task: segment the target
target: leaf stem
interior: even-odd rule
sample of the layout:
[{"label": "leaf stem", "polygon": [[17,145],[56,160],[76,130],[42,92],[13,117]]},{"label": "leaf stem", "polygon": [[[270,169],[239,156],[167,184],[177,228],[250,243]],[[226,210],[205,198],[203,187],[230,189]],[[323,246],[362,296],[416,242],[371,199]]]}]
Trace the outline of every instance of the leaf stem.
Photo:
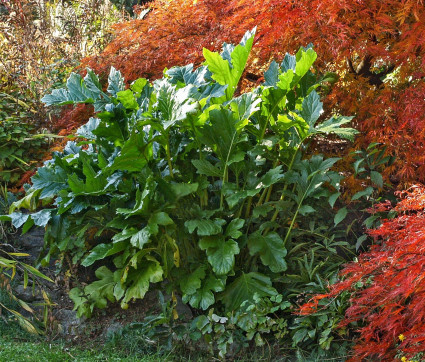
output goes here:
[{"label": "leaf stem", "polygon": [[250,215],[252,202],[253,197],[251,197],[253,196],[249,197],[248,202],[246,209],[245,216],[246,220]]},{"label": "leaf stem", "polygon": [[171,161],[170,146],[169,137],[169,133],[167,133],[167,143],[166,148],[167,160],[169,168],[169,171],[171,178],[174,178],[173,171],[173,169]]}]

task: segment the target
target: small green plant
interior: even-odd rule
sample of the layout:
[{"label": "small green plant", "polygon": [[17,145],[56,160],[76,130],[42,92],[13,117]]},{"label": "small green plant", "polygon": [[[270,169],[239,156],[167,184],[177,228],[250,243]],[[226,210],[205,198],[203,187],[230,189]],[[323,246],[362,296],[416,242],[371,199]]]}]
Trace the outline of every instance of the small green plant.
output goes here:
[{"label": "small green plant", "polygon": [[[8,191],[6,184],[3,187],[0,183],[0,215],[6,214],[8,211],[10,206],[13,202],[17,200],[16,195]],[[4,221],[0,220],[0,242],[7,242],[10,238],[10,236],[14,234],[17,230],[8,221]]]},{"label": "small green plant", "polygon": [[[382,175],[385,169],[394,163],[396,157],[386,154],[387,147],[379,143],[372,143],[365,149],[358,150],[352,153],[354,160],[353,166],[354,168],[354,173],[353,177],[365,184],[364,189],[357,192],[351,197],[354,207],[351,211],[353,213],[355,212],[354,208],[360,213],[355,222],[362,222],[362,231],[361,235],[357,237],[356,245],[355,245],[357,252],[363,245],[367,241],[366,245],[372,241],[364,231],[368,229],[379,227],[382,219],[394,217],[396,213],[390,212],[391,206],[391,202],[397,201],[392,192],[387,192],[393,188],[389,184],[385,183]],[[371,216],[365,217],[364,211],[368,212]],[[348,229],[352,229],[354,225],[350,225]]]},{"label": "small green plant", "polygon": [[[31,333],[39,334],[43,332],[37,325],[38,321],[33,308],[27,303],[15,296],[12,284],[17,273],[22,273],[24,281],[23,287],[28,288],[29,277],[32,277],[34,287],[36,282],[36,278],[41,278],[51,282],[52,280],[30,265],[18,260],[17,258],[28,256],[28,254],[19,252],[11,252],[6,249],[11,246],[0,242],[0,293],[6,293],[9,299],[9,303],[0,301],[0,310],[1,314],[7,316],[8,314],[12,317],[25,329]],[[50,300],[45,291],[41,289],[44,298],[44,302],[38,305],[44,306],[44,311],[43,321],[44,327],[47,323],[48,313],[48,309],[51,304]],[[26,317],[13,307],[10,303],[24,310],[34,316],[33,321]]]},{"label": "small green plant", "polygon": [[[28,256],[28,254],[15,251],[13,246],[8,243],[11,234],[15,232],[14,228],[10,224],[10,217],[2,215],[9,209],[12,202],[16,199],[14,195],[8,191],[6,186],[0,188],[0,314],[6,321],[7,318],[16,320],[23,328],[32,333],[42,333],[38,326],[38,319],[35,315],[33,308],[25,302],[15,296],[14,289],[14,282],[17,275],[23,276],[23,284],[24,288],[29,288],[30,276],[32,279],[33,288],[37,283],[37,278],[41,278],[53,282],[52,280],[33,267],[17,259]],[[49,296],[41,289],[45,303],[42,303],[38,306],[44,306],[44,318],[43,322],[46,326],[48,314],[48,308],[51,304]],[[18,307],[35,316],[34,317],[35,323],[29,318],[17,311]]]},{"label": "small green plant", "polygon": [[[221,54],[204,49],[205,64],[197,69],[190,65],[165,70],[163,78],[150,83],[145,79],[137,79],[127,90],[120,73],[112,67],[106,92],[95,75],[89,68],[85,77],[72,73],[65,88],[54,90],[42,100],[48,105],[92,103],[97,114],[77,131],[79,142],[69,142],[62,153],[57,153],[38,170],[24,198],[12,205],[9,217],[16,228],[22,226],[24,232],[34,225],[46,227],[45,248],[42,263],[48,263],[52,254],[70,255],[73,265],[96,266],[96,282],[70,290],[78,315],[90,316],[94,308],[105,308],[109,302],[120,302],[124,309],[134,300],[143,298],[148,290],[166,279],[166,290],[181,295],[183,301],[195,309],[208,310],[212,307],[225,313],[239,310],[244,302],[254,302],[254,296],[273,299],[281,293],[284,303],[296,304],[296,296],[308,289],[310,284],[335,273],[344,259],[337,250],[349,246],[339,238],[339,226],[347,210],[333,210],[342,176],[331,168],[340,159],[307,153],[310,140],[317,136],[333,135],[352,140],[357,131],[344,127],[352,118],[340,116],[319,121],[323,108],[317,89],[317,77],[310,69],[317,56],[311,47],[301,48],[295,56],[287,54],[281,64],[273,62],[265,74],[265,83],[252,91],[235,97],[235,93],[253,43],[254,31],[246,33],[239,45],[225,44]],[[30,209],[29,215],[18,212],[19,208]],[[40,202],[49,207],[37,211]]]},{"label": "small green plant", "polygon": [[175,309],[177,301],[173,294],[168,300],[164,297],[163,293],[159,292],[158,299],[160,310],[158,311],[158,306],[154,305],[152,309],[142,321],[133,322],[108,336],[108,341],[109,345],[126,350],[132,354],[142,354],[151,353],[166,354],[172,352],[176,346],[176,342],[187,342],[189,338],[189,334],[186,324],[177,318]]},{"label": "small green plant", "polygon": [[260,297],[258,294],[254,294],[252,302],[246,301],[235,311],[227,313],[225,317],[215,314],[214,309],[210,309],[208,314],[199,316],[192,321],[190,337],[194,340],[198,340],[202,336],[210,347],[212,354],[217,350],[219,358],[224,358],[227,354],[230,346],[238,351],[243,347],[247,347],[250,340],[253,341],[257,347],[263,347],[266,343],[265,337],[270,335],[279,340],[289,333],[288,328],[288,320],[282,315],[282,311],[288,312],[292,306],[289,301],[284,301],[282,295],[278,295],[270,297]]}]

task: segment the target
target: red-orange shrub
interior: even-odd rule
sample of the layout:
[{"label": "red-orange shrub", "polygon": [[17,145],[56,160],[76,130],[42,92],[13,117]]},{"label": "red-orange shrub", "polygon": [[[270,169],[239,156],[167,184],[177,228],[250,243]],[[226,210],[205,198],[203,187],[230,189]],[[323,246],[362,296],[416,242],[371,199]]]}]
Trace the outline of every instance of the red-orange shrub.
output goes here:
[{"label": "red-orange shrub", "polygon": [[[376,241],[369,251],[360,255],[358,261],[347,264],[340,274],[344,280],[332,286],[329,294],[316,296],[312,301],[301,308],[303,314],[315,311],[320,299],[335,297],[344,291],[352,292],[351,305],[347,308],[342,327],[357,321],[359,336],[354,347],[355,357],[351,360],[358,361],[367,358],[392,361],[397,353],[401,353],[405,356],[411,357],[420,352],[425,352],[425,186],[414,186],[400,194],[402,201],[392,209],[400,214],[396,218],[385,220],[379,229],[369,231]],[[387,208],[387,204],[378,206],[383,210]]]}]

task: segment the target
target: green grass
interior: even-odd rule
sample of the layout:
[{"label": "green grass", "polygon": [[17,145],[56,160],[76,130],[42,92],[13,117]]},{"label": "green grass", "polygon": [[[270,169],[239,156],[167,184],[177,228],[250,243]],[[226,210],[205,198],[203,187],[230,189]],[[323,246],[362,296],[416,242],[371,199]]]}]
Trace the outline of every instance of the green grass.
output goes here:
[{"label": "green grass", "polygon": [[143,362],[164,361],[164,356],[151,356],[129,357],[125,357],[118,352],[110,351],[84,350],[74,347],[68,348],[62,343],[29,342],[5,340],[0,336],[0,361],[16,362],[27,361],[41,362],[60,361],[77,361],[81,362],[102,361],[139,361]]},{"label": "green grass", "polygon": [[71,346],[63,341],[46,342],[45,337],[32,335],[24,331],[14,322],[6,322],[0,318],[0,361],[15,362],[27,361],[34,362],[76,361],[81,362],[104,361],[150,362],[159,361],[166,361],[170,359],[165,355],[159,356],[158,354],[150,355],[133,355],[129,356],[118,347],[104,346],[100,345],[84,348]]}]

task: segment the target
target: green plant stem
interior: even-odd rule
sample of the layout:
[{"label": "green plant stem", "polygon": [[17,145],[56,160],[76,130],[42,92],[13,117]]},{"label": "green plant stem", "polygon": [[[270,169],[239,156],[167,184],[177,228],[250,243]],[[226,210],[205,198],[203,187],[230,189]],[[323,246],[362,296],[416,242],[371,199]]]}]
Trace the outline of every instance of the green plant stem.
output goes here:
[{"label": "green plant stem", "polygon": [[262,204],[263,202],[267,192],[267,188],[265,188],[262,192],[262,193],[259,200],[258,199],[257,206],[263,205]]},{"label": "green plant stem", "polygon": [[265,201],[266,204],[270,199],[273,188],[273,185],[271,185],[268,189],[267,195]]},{"label": "green plant stem", "polygon": [[[222,180],[222,185],[220,199],[220,209],[222,209],[224,204],[224,196],[223,191],[224,185],[227,181],[228,179],[228,164],[230,157],[232,149],[232,146],[231,146],[228,151],[224,165],[223,175]],[[232,138],[231,145],[235,144],[234,143],[235,138],[237,134],[237,132],[235,131]]]},{"label": "green plant stem", "polygon": [[246,208],[245,217],[246,218],[248,218],[250,215],[252,203],[252,197],[249,197],[248,199],[248,203]]},{"label": "green plant stem", "polygon": [[[303,139],[299,144],[297,147],[295,152],[288,167],[287,173],[288,172],[292,169],[292,167],[296,156],[301,146],[305,139]],[[283,201],[285,197],[285,191],[286,191],[288,187],[288,183],[285,183],[282,194],[280,198],[280,201]],[[274,222],[276,219],[279,213],[278,209],[277,211],[276,209],[271,219],[271,222]],[[269,228],[267,228],[264,233],[264,235],[267,235]]]},{"label": "green plant stem", "polygon": [[169,133],[167,133],[167,143],[166,148],[167,160],[169,168],[169,170],[171,178],[174,178],[173,171],[173,169],[171,161],[170,146],[169,137]]},{"label": "green plant stem", "polygon": [[285,247],[286,244],[291,232],[297,217],[299,212],[299,210],[302,204],[302,201],[298,206],[296,211],[291,221],[291,223],[289,227],[287,232],[283,241],[283,246],[281,247]]}]

